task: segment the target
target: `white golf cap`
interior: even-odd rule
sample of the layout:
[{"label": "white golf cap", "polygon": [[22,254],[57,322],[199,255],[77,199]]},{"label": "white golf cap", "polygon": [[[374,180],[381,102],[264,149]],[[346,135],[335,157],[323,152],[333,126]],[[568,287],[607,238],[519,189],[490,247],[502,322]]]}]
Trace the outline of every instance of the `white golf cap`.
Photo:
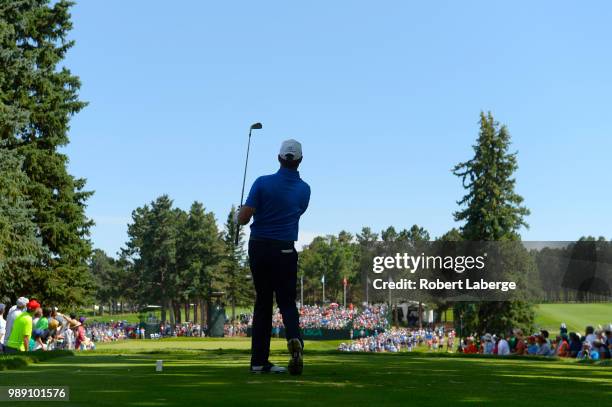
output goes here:
[{"label": "white golf cap", "polygon": [[286,155],[292,155],[292,160],[299,160],[302,156],[302,148],[301,143],[293,139],[285,140],[282,144],[279,152],[279,156],[284,159],[288,159]]},{"label": "white golf cap", "polygon": [[28,303],[29,301],[28,299],[24,297],[19,297],[21,298],[18,298],[16,303],[17,307],[21,308],[25,307]]}]

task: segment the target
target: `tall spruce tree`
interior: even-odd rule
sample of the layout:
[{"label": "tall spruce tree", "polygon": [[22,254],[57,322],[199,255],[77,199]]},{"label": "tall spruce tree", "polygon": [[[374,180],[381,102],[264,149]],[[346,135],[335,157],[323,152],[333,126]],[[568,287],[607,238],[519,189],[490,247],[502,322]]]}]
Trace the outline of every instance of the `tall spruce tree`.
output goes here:
[{"label": "tall spruce tree", "polygon": [[132,214],[132,223],[128,225],[128,239],[122,256],[132,262],[132,270],[138,277],[141,304],[154,303],[162,305],[162,319],[166,321],[166,312],[169,311],[171,324],[175,322],[176,312],[176,305],[175,301],[179,279],[177,271],[177,251],[178,219],[177,212],[172,208],[173,202],[166,194],[158,198],[150,204],[136,209]]},{"label": "tall spruce tree", "polygon": [[[496,122],[491,113],[481,112],[479,138],[473,147],[474,157],[468,161],[456,165],[453,169],[453,173],[462,179],[466,194],[458,203],[463,208],[453,214],[456,221],[464,222],[461,228],[461,234],[464,240],[473,241],[520,241],[519,229],[528,226],[524,219],[530,211],[522,205],[524,199],[515,192],[515,180],[513,176],[518,167],[516,153],[509,152],[511,141],[507,127]],[[503,302],[459,303],[455,306],[456,323],[461,320],[463,333],[474,331],[479,332],[489,331],[505,334],[513,327],[530,328],[533,322],[533,310],[531,304],[525,301],[507,301]],[[530,258],[523,259],[528,263]]]},{"label": "tall spruce tree", "polygon": [[529,227],[524,219],[530,212],[526,207],[522,206],[523,198],[514,191],[515,181],[513,174],[518,168],[516,152],[509,153],[511,141],[507,127],[496,122],[490,112],[486,114],[481,111],[480,120],[480,130],[478,140],[473,147],[474,157],[468,161],[456,165],[452,172],[463,180],[463,187],[467,190],[467,194],[457,203],[464,208],[454,213],[455,221],[465,222],[461,228],[462,235],[465,240],[482,241],[521,240],[518,232],[521,227]]},{"label": "tall spruce tree", "polygon": [[31,284],[31,269],[42,266],[42,259],[46,257],[46,253],[36,233],[36,225],[32,222],[33,210],[26,194],[28,179],[26,175],[22,170],[22,158],[12,151],[0,146],[0,288],[0,302],[13,303],[19,296],[28,295],[41,295],[37,292],[32,292]]},{"label": "tall spruce tree", "polygon": [[86,180],[74,177],[67,172],[68,157],[58,151],[68,144],[69,119],[86,105],[78,99],[79,79],[60,64],[74,43],[66,38],[72,27],[69,10],[72,4],[68,1],[32,0],[7,0],[0,3],[0,58],[2,65],[0,72],[0,137],[8,148],[17,150],[24,158],[24,170],[29,178],[26,192],[34,210],[33,218],[37,228],[37,234],[51,254],[40,267],[31,269],[30,291],[44,301],[67,305],[82,304],[92,287],[87,262],[92,247],[88,237],[92,223],[85,215],[85,202],[92,193],[84,190]]},{"label": "tall spruce tree", "polygon": [[125,285],[126,280],[124,270],[120,267],[115,259],[109,256],[102,249],[95,249],[92,254],[90,261],[90,270],[95,286],[94,298],[101,307],[100,314],[102,314],[104,306],[108,306],[109,313],[116,311],[116,303],[124,299]]},{"label": "tall spruce tree", "polygon": [[231,319],[234,320],[236,316],[236,305],[244,303],[253,298],[253,291],[250,274],[245,264],[244,235],[242,227],[239,233],[238,245],[234,244],[237,231],[233,220],[236,210],[233,205],[225,222],[224,240],[226,248],[227,258],[226,268],[227,286],[227,298],[231,306]]},{"label": "tall spruce tree", "polygon": [[177,251],[177,264],[179,271],[179,281],[186,288],[185,298],[193,300],[200,311],[200,322],[204,325],[206,305],[210,298],[213,291],[221,291],[225,288],[226,276],[221,271],[221,264],[225,255],[224,246],[220,238],[214,214],[206,211],[202,203],[194,202],[189,210],[186,221],[179,231]]}]

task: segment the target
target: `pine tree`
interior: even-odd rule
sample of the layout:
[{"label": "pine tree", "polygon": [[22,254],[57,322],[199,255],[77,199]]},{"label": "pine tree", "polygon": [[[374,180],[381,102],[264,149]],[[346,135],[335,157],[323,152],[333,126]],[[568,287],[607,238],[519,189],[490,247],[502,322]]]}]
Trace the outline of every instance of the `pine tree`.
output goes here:
[{"label": "pine tree", "polygon": [[179,281],[185,290],[185,298],[194,300],[199,306],[201,314],[200,322],[203,322],[205,305],[210,299],[212,292],[225,290],[226,284],[226,278],[221,268],[225,253],[225,249],[220,237],[215,218],[213,212],[206,212],[202,203],[194,202],[190,209],[185,222],[180,229],[177,250],[177,265],[179,272]]},{"label": "pine tree", "polygon": [[253,297],[253,289],[251,283],[251,276],[245,263],[244,237],[244,233],[241,228],[237,246],[235,243],[235,239],[237,231],[233,220],[236,210],[233,205],[227,217],[225,225],[224,240],[226,248],[227,258],[226,274],[227,280],[227,297],[231,307],[231,319],[234,320],[236,315],[235,309],[237,304],[244,303]]},{"label": "pine tree", "polygon": [[[124,298],[125,278],[123,271],[118,265],[115,259],[109,256],[102,249],[95,249],[92,254],[90,262],[90,269],[95,286],[94,298],[101,307],[108,305],[109,312],[113,313],[116,303]],[[104,309],[100,308],[101,312]]]},{"label": "pine tree", "polygon": [[[362,262],[370,262],[374,252],[374,246],[379,238],[378,234],[373,232],[371,228],[366,226],[367,227],[362,227],[361,233],[356,234],[356,262],[359,266],[358,281],[352,282],[360,284],[360,291],[357,297],[361,296],[362,302],[366,302],[369,298],[369,293],[371,281],[367,272],[362,271],[369,269],[364,267]],[[357,292],[353,289],[353,293]]]},{"label": "pine tree", "polygon": [[408,230],[404,229],[399,232],[397,240],[407,242],[413,243],[417,243],[428,242],[430,239],[430,235],[428,231],[424,228],[415,224]]},{"label": "pine tree", "polygon": [[381,230],[380,236],[382,241],[386,243],[388,243],[395,242],[398,238],[398,234],[394,227],[393,226],[389,226],[388,228],[382,231]]},{"label": "pine tree", "polygon": [[177,253],[178,219],[177,212],[172,208],[173,202],[167,195],[163,195],[150,204],[133,211],[132,218],[133,222],[128,225],[128,235],[129,239],[123,252],[123,257],[132,261],[132,270],[138,277],[140,297],[140,302],[144,304],[154,302],[162,305],[162,318],[165,322],[166,311],[170,312],[170,322],[174,323],[176,315],[175,300],[179,283],[179,276],[177,270]]},{"label": "pine tree", "polygon": [[85,215],[85,202],[92,193],[84,190],[86,180],[74,177],[67,172],[68,157],[58,151],[68,144],[69,119],[86,105],[78,99],[79,79],[60,63],[74,43],[66,38],[72,27],[69,10],[72,4],[68,1],[33,0],[9,1],[0,4],[0,57],[3,67],[0,73],[0,139],[5,141],[7,147],[18,151],[24,158],[24,170],[29,178],[27,196],[32,203],[37,233],[51,254],[44,262],[44,267],[33,269],[30,290],[46,302],[68,305],[82,305],[92,287],[87,270],[87,260],[91,252],[91,245],[88,236],[92,223]]},{"label": "pine tree", "polygon": [[0,146],[0,209],[0,302],[13,303],[20,296],[33,294],[30,286],[31,280],[31,269],[42,266],[41,259],[47,256],[39,238],[36,235],[36,226],[31,219],[34,212],[26,195],[28,180],[27,176],[21,169],[23,160],[13,151]]},{"label": "pine tree", "polygon": [[365,245],[375,243],[378,239],[378,234],[374,233],[370,227],[363,227],[360,234],[359,232],[356,236],[356,238],[357,242],[361,245]]},{"label": "pine tree", "polygon": [[462,235],[466,240],[481,241],[521,240],[518,232],[521,227],[529,227],[524,219],[530,212],[526,207],[522,206],[523,198],[514,191],[515,181],[513,174],[518,169],[517,153],[509,153],[510,141],[510,135],[505,125],[500,126],[494,119],[490,112],[486,115],[481,111],[479,137],[474,147],[474,157],[470,160],[454,166],[453,173],[462,179],[464,188],[469,192],[457,203],[465,208],[454,213],[455,220],[465,222],[461,228]]},{"label": "pine tree", "polygon": [[[473,158],[454,167],[453,173],[462,179],[467,194],[457,203],[464,208],[454,213],[455,220],[463,222],[460,233],[465,241],[520,241],[519,229],[528,226],[524,219],[530,211],[522,205],[524,199],[514,191],[515,181],[513,174],[518,168],[516,152],[510,153],[510,135],[505,125],[500,126],[494,119],[492,114],[481,112],[479,138],[473,147],[474,153]],[[533,321],[533,310],[531,304],[525,301],[506,301],[504,302],[484,302],[476,304],[459,303],[455,307],[455,315],[460,317],[464,330],[480,332],[491,331],[503,334],[515,327],[530,328]],[[528,255],[524,260],[527,268],[533,268]],[[520,279],[525,276],[515,276]]]}]

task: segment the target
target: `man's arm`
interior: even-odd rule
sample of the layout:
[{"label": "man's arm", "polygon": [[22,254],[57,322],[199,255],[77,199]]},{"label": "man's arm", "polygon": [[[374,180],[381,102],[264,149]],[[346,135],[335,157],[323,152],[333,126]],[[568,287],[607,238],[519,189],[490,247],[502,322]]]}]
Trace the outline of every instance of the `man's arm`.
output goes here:
[{"label": "man's arm", "polygon": [[238,214],[238,224],[243,225],[245,225],[249,223],[252,217],[255,212],[255,208],[250,207],[245,205],[243,205],[240,209],[240,210]]},{"label": "man's arm", "polygon": [[24,345],[26,353],[28,350],[29,352],[29,339],[30,337],[26,335],[24,337]]},{"label": "man's arm", "polygon": [[255,208],[259,207],[260,197],[261,181],[261,177],[256,179],[251,188],[245,202],[241,207],[237,215],[237,223],[240,225],[245,225],[249,223],[252,217],[255,212]]}]

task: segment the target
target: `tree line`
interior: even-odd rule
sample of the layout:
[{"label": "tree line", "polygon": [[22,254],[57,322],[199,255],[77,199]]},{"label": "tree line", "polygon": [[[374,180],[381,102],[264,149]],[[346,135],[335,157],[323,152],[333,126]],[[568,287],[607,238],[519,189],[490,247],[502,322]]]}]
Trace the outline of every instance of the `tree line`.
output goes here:
[{"label": "tree line", "polygon": [[[68,173],[68,157],[61,151],[69,142],[68,134],[70,118],[87,105],[79,99],[80,79],[61,63],[75,42],[67,39],[71,28],[70,1],[28,0],[11,0],[0,3],[0,171],[0,301],[14,303],[18,296],[34,297],[45,303],[74,308],[97,302],[107,304],[112,310],[119,304],[136,307],[152,303],[162,305],[170,320],[178,320],[186,304],[196,304],[197,319],[203,320],[205,308],[217,292],[224,292],[226,302],[233,307],[250,303],[253,295],[242,244],[232,245],[231,209],[223,230],[219,230],[214,215],[196,201],[187,211],[175,207],[167,195],[133,211],[126,244],[116,260],[99,250],[93,251],[89,236],[93,221],[85,215],[86,202],[94,192],[87,189],[85,179]],[[452,173],[461,179],[465,192],[453,217],[461,225],[438,239],[478,241],[518,241],[529,211],[516,191],[514,174],[518,168],[517,153],[510,151],[511,137],[507,127],[498,123],[491,113],[480,112],[478,137],[473,147],[473,156],[453,168]],[[371,241],[401,239],[412,241],[431,238],[425,229],[417,225],[398,231],[392,226],[376,234],[367,226],[354,236],[347,232],[317,238],[302,251],[299,268],[303,277],[305,302],[319,302],[320,280],[325,274],[328,298],[340,301],[346,278],[348,301],[357,303],[364,299],[364,288],[357,271],[361,245]],[[530,301],[443,304],[439,307],[452,307],[464,329],[479,332],[502,332],[514,327],[530,329],[533,322],[533,307]],[[597,300],[610,294],[589,290],[587,295],[569,293],[566,283],[549,284],[554,263],[575,256],[575,246],[570,253],[556,248],[525,260],[529,270],[539,270],[539,284],[544,282],[549,300]],[[587,255],[595,253],[604,265],[610,264],[610,245],[579,245],[577,264]],[[594,275],[586,284],[606,286],[598,271],[587,268]],[[585,238],[587,242],[606,240]]]},{"label": "tree line", "polygon": [[254,297],[243,247],[244,233],[240,230],[239,245],[235,244],[236,229],[233,225],[234,207],[230,209],[224,229],[219,231],[214,213],[207,211],[201,203],[195,201],[188,211],[173,207],[173,202],[166,194],[132,212],[132,221],[128,226],[128,240],[116,261],[100,250],[95,250],[91,263],[91,273],[96,284],[95,299],[102,305],[108,304],[110,311],[117,311],[117,305],[137,309],[147,305],[160,305],[162,309],[162,320],[180,324],[183,315],[186,320],[205,322],[209,305],[222,292],[223,302],[231,306],[231,316],[235,317],[237,305],[250,304]]},{"label": "tree line", "polygon": [[563,247],[547,247],[533,253],[538,268],[543,300],[547,302],[586,302],[609,301],[612,296],[612,241],[608,241],[603,237],[586,236]]}]

